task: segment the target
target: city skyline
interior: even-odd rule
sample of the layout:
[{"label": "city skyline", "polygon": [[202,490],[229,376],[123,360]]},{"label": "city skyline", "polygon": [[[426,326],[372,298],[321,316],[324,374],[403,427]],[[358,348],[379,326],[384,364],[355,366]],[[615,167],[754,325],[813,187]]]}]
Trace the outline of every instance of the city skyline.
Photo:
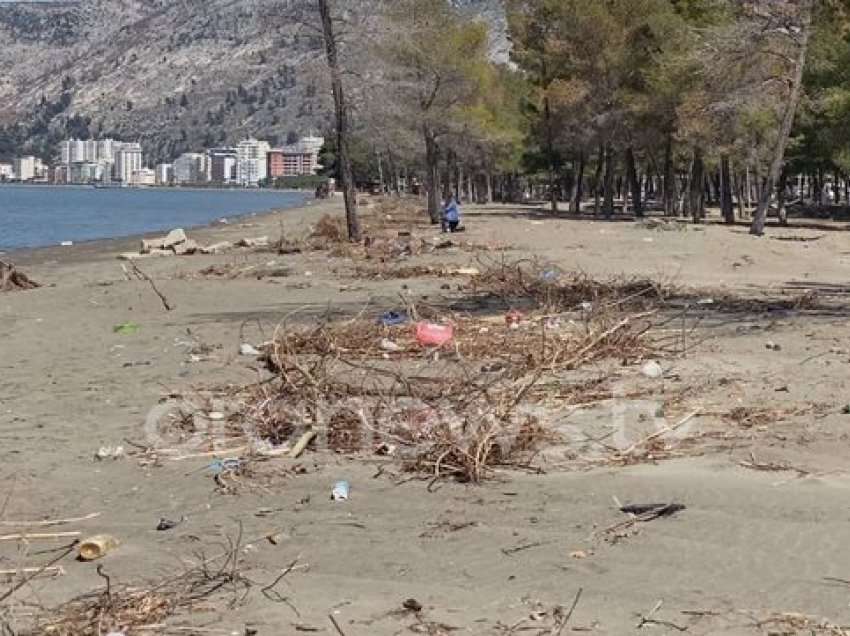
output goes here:
[{"label": "city skyline", "polygon": [[250,137],[230,146],[204,148],[199,152],[183,152],[170,162],[146,163],[141,143],[120,141],[112,138],[69,138],[58,143],[54,163],[50,164],[33,155],[23,155],[5,163],[0,162],[0,180],[60,184],[117,184],[138,186],[204,184],[213,183],[231,186],[257,187],[273,179],[317,174],[322,168],[318,159],[325,140],[322,136],[308,135],[298,139],[295,143],[274,147],[267,141]]}]

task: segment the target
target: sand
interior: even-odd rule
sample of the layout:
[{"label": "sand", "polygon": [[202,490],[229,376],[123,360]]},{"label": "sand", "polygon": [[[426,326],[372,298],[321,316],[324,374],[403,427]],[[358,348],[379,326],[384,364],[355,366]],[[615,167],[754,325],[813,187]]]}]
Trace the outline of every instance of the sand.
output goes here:
[{"label": "sand", "polygon": [[[333,270],[347,264],[326,254],[232,254],[148,260],[139,264],[177,308],[167,313],[145,281],[127,280],[115,255],[137,245],[136,238],[6,255],[44,288],[0,296],[0,521],[75,517],[97,512],[101,516],[55,529],[114,534],[122,545],[100,562],[114,583],[139,584],[176,572],[202,548],[211,553],[242,526],[244,571],[257,585],[242,605],[180,616],[171,624],[197,634],[339,634],[327,616],[332,613],[346,636],[397,634],[558,634],[556,607],[570,608],[580,588],[580,598],[563,632],[689,634],[842,633],[813,628],[817,624],[850,625],[850,586],[827,578],[850,579],[850,480],[845,473],[850,449],[850,416],[841,411],[850,401],[850,326],[844,301],[850,272],[846,227],[834,224],[771,230],[766,238],[754,239],[741,227],[709,226],[654,229],[629,223],[552,218],[531,208],[492,206],[467,209],[465,241],[511,244],[513,251],[486,253],[482,258],[533,256],[594,275],[645,275],[696,288],[708,298],[722,290],[753,294],[824,290],[831,304],[809,311],[708,312],[698,330],[700,342],[685,358],[663,361],[665,392],[688,389],[682,409],[702,411],[690,430],[727,436],[720,452],[625,468],[581,466],[556,449],[543,458],[544,475],[507,471],[481,486],[445,482],[430,492],[422,481],[397,482],[376,474],[384,459],[309,450],[301,460],[305,473],[233,495],[217,494],[204,457],[145,466],[138,456],[95,461],[99,447],[146,443],[145,416],[166,395],[219,384],[256,382],[259,367],[252,358],[237,355],[241,342],[262,343],[282,317],[299,308],[307,316],[332,308],[346,314],[395,307],[399,292],[415,297],[449,295],[440,278],[344,281]],[[31,581],[4,604],[19,625],[35,603],[49,606],[104,586],[93,565],[65,559],[65,576]],[[201,243],[246,237],[298,232],[325,212],[340,213],[334,201],[189,233]],[[613,499],[623,502],[677,501],[688,507],[677,515],[640,525],[638,533],[607,542],[594,534],[624,519]],[[212,263],[269,263],[292,269],[285,279],[207,280],[193,275]],[[0,542],[0,569],[45,563],[53,543]],[[744,429],[719,416],[737,406],[768,406],[803,412]],[[611,405],[603,403],[575,413],[575,426],[592,430],[611,420]],[[473,253],[438,253],[414,259],[418,263],[482,266]],[[310,567],[293,571],[275,588],[287,602],[275,602],[258,593],[295,560]],[[651,381],[630,365],[616,370],[623,390]],[[351,498],[342,504],[329,501],[331,485],[340,478],[352,483]],[[193,362],[188,342],[209,344],[211,354]],[[758,471],[741,464],[785,463],[796,470]],[[141,326],[137,334],[114,334],[113,327],[131,320]],[[162,517],[185,521],[169,532],[155,530]],[[410,597],[424,606],[418,615],[401,608]],[[261,538],[276,531],[283,534],[277,546]]]}]

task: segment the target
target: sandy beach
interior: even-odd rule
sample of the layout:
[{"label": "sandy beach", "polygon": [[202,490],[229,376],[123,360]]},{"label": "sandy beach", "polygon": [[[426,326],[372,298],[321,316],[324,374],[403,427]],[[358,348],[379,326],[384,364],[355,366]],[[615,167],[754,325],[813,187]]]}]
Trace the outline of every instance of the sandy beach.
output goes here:
[{"label": "sandy beach", "polygon": [[[310,448],[298,459],[271,459],[263,464],[271,477],[222,494],[208,468],[213,456],[184,458],[155,451],[185,440],[152,438],[145,422],[154,407],[170,396],[261,382],[269,373],[254,357],[239,355],[241,345],[266,343],[284,318],[307,324],[331,310],[343,318],[398,309],[401,297],[445,307],[462,301],[464,276],[357,277],[355,260],[326,250],[287,254],[246,249],[217,254],[140,260],[138,264],[175,308],[166,312],[148,282],[130,277],[115,255],[138,248],[138,237],[6,254],[42,288],[0,295],[0,533],[35,532],[34,521],[95,516],[49,529],[116,536],[121,545],[96,564],[61,559],[62,575],[35,577],[0,604],[0,619],[22,628],[41,610],[105,587],[104,572],[115,586],[154,583],[223,548],[238,535],[241,571],[252,583],[246,593],[203,602],[145,633],[264,635],[311,633],[351,636],[409,634],[838,634],[837,626],[850,625],[850,551],[847,462],[850,440],[850,327],[847,303],[850,257],[845,224],[794,224],[754,239],[741,227],[564,219],[527,206],[466,206],[466,233],[452,238],[482,247],[476,250],[451,247],[405,257],[404,265],[480,269],[507,260],[536,258],[566,273],[580,271],[591,277],[638,276],[686,287],[695,301],[669,328],[688,332],[686,353],[659,358],[663,378],[647,378],[638,362],[597,361],[574,374],[605,377],[616,394],[575,411],[569,423],[589,436],[582,446],[554,444],[535,457],[535,470],[499,469],[481,484],[405,479],[388,457]],[[672,425],[691,413],[687,441],[659,459],[620,465],[590,462],[623,441],[605,436],[617,396],[649,391],[624,417],[632,434],[648,408],[663,404]],[[341,203],[332,201],[190,231],[190,237],[203,244],[249,237],[300,237],[325,214],[342,215]],[[0,540],[0,570],[42,566],[61,554],[68,538],[43,541]],[[617,503],[677,502],[687,507],[676,514],[631,525],[623,533],[606,531],[627,519]],[[286,274],[230,278],[199,275],[206,267],[255,268]],[[439,229],[420,223],[406,230],[426,241],[442,241]],[[331,502],[331,487],[340,479],[352,485],[348,501]],[[123,446],[124,457],[96,460],[99,448]],[[722,295],[769,300],[757,303],[720,302]],[[0,596],[22,576],[0,577]],[[783,304],[814,290],[817,301]],[[173,529],[157,531],[161,518],[180,522]],[[133,333],[114,332],[129,321],[139,326]],[[510,307],[493,307],[498,320]]]}]

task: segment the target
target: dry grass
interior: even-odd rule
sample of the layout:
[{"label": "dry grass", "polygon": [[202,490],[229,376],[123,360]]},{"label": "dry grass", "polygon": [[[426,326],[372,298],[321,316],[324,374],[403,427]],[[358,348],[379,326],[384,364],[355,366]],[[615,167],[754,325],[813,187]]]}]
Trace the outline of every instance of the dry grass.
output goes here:
[{"label": "dry grass", "polygon": [[340,217],[328,214],[324,214],[316,223],[310,236],[311,239],[320,239],[335,243],[341,242],[347,240],[347,231],[344,219]]}]

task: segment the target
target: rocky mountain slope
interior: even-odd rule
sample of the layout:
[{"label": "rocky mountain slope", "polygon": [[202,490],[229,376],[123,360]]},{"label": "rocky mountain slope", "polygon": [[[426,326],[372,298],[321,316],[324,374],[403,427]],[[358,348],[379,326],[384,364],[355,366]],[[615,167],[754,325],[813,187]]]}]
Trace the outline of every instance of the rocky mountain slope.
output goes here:
[{"label": "rocky mountain slope", "polygon": [[[28,3],[0,2],[0,150],[0,159],[26,150],[50,158],[57,142],[69,136],[110,136],[141,141],[150,160],[165,159],[188,150],[233,142],[248,135],[258,135],[283,144],[288,137],[326,129],[330,113],[321,64],[321,42],[315,33],[294,23],[282,14],[282,0],[80,0],[76,2]],[[460,5],[498,24],[498,0],[454,0]],[[503,38],[495,38],[495,48],[504,46]]]}]

